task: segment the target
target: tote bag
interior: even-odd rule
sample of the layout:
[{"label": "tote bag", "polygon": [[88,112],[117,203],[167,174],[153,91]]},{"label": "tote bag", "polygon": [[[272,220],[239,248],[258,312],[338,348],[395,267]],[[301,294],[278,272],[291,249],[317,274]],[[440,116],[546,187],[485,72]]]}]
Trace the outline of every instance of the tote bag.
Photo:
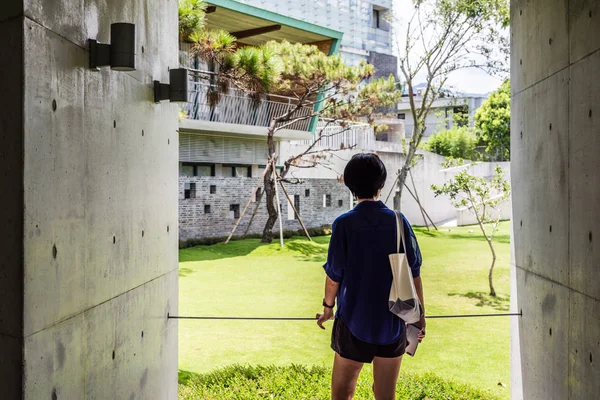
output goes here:
[{"label": "tote bag", "polygon": [[[414,284],[411,270],[409,266],[406,254],[406,245],[403,233],[403,220],[399,213],[395,213],[396,219],[397,241],[397,252],[389,255],[390,262],[393,278],[389,298],[389,310],[408,324],[416,323],[420,321],[421,310],[420,303]],[[400,243],[402,242],[405,253],[400,253]]]}]

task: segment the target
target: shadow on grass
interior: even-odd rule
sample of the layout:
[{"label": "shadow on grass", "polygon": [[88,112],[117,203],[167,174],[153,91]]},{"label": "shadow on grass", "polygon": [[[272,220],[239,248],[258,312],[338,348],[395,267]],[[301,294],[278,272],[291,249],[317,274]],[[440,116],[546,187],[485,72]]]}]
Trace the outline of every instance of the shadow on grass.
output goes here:
[{"label": "shadow on grass", "polygon": [[[455,239],[459,240],[480,241],[485,242],[486,240],[479,230],[473,229],[473,233],[468,233],[463,231],[453,232],[448,232],[446,228],[439,228],[442,229],[437,231],[433,229],[428,231],[424,228],[418,227],[413,230],[420,235],[429,237],[434,238]],[[510,244],[510,234],[495,234],[493,241],[495,243],[499,243]]]},{"label": "shadow on grass", "polygon": [[188,268],[184,268],[180,267],[178,271],[178,276],[181,277],[186,277],[195,271],[191,270],[193,269]]},{"label": "shadow on grass", "polygon": [[183,370],[179,370],[178,373],[178,383],[183,385],[187,385],[189,381],[193,379],[197,379],[199,376],[199,374]]},{"label": "shadow on grass", "polygon": [[326,262],[327,252],[328,252],[327,248],[316,245],[307,241],[295,240],[287,243],[286,245],[288,249],[296,253],[295,257],[303,261],[310,262]]},{"label": "shadow on grass", "polygon": [[212,245],[203,245],[179,250],[179,262],[209,261],[237,257],[246,256],[258,248],[265,245],[257,239],[248,239],[246,240],[233,241],[227,244],[223,243]]},{"label": "shadow on grass", "polygon": [[510,298],[507,296],[502,296],[498,295],[495,297],[491,296],[487,293],[481,292],[476,292],[470,291],[466,293],[458,293],[454,292],[447,295],[453,297],[461,297],[478,301],[474,306],[481,307],[490,307],[496,310],[505,312],[509,311],[510,303]]}]

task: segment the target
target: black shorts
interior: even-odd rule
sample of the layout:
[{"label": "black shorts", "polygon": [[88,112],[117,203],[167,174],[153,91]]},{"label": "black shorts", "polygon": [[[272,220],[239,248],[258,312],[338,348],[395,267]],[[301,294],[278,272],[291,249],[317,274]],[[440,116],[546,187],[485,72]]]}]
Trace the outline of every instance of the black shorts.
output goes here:
[{"label": "black shorts", "polygon": [[365,342],[355,337],[344,322],[340,318],[336,318],[333,327],[332,331],[331,348],[342,357],[351,360],[364,363],[371,363],[375,357],[390,358],[394,358],[404,355],[407,343],[406,336],[406,329],[403,329],[400,338],[393,343],[386,345],[376,345]]}]

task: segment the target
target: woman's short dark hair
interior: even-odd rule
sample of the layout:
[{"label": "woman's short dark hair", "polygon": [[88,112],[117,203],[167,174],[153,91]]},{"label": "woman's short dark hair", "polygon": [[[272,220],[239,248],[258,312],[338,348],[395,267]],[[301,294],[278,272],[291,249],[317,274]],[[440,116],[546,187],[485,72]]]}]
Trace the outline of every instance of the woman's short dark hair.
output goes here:
[{"label": "woman's short dark hair", "polygon": [[370,153],[361,153],[353,156],[346,166],[344,172],[344,183],[350,190],[355,197],[359,199],[365,199],[374,198],[377,194],[379,190],[383,188],[387,177],[387,172],[385,166],[381,160],[376,154]]}]

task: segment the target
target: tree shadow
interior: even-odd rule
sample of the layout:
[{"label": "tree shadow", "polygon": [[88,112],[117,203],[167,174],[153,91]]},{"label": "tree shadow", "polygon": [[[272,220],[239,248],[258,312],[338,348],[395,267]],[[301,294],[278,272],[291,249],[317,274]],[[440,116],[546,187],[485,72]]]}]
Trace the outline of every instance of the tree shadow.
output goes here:
[{"label": "tree shadow", "polygon": [[294,240],[287,243],[286,245],[289,250],[293,252],[298,253],[294,257],[303,261],[310,262],[325,262],[326,260],[328,249],[326,248],[307,241]]},{"label": "tree shadow", "polygon": [[181,263],[188,262],[217,260],[229,258],[246,256],[258,248],[265,245],[257,239],[253,240],[246,240],[232,241],[227,244],[221,243],[210,245],[202,245],[179,250],[179,262]]},{"label": "tree shadow", "polygon": [[448,296],[453,297],[461,297],[476,300],[475,306],[480,307],[490,307],[496,310],[505,312],[509,311],[510,305],[510,297],[498,295],[494,297],[484,292],[476,292],[470,291],[466,293],[459,293],[453,292],[448,294]]},{"label": "tree shadow", "polygon": [[180,267],[178,271],[178,276],[181,277],[186,277],[195,271],[191,270],[193,269],[188,268]]},{"label": "tree shadow", "polygon": [[196,379],[200,376],[199,374],[183,370],[178,370],[178,383],[183,385],[187,385],[190,380],[192,380]]},{"label": "tree shadow", "polygon": [[[442,230],[436,231],[432,228],[429,232],[424,228],[418,227],[420,228],[414,228],[414,231],[420,235],[429,237],[434,238],[455,239],[460,240],[479,241],[486,242],[485,238],[480,231],[478,227],[475,228],[478,230],[473,229],[474,233],[464,233],[460,231],[455,233],[451,232],[447,232]],[[510,234],[498,234],[498,233],[494,236],[493,243],[499,243],[510,244]]]}]

